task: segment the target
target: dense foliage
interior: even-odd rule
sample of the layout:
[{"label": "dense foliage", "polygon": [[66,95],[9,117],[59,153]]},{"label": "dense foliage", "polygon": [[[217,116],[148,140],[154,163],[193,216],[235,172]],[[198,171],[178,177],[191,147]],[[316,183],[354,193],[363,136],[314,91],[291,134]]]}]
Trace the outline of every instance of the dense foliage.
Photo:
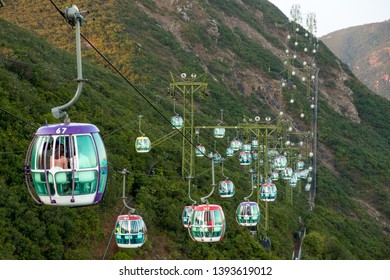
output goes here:
[{"label": "dense foliage", "polygon": [[[69,51],[58,49],[40,37],[0,18],[0,206],[0,259],[100,259],[104,256],[108,259],[290,259],[298,231],[303,225],[307,229],[303,259],[390,259],[389,219],[389,125],[390,103],[374,95],[349,73],[345,85],[351,89],[361,123],[353,122],[337,112],[322,98],[319,103],[319,124],[320,158],[318,174],[318,193],[313,211],[308,211],[307,193],[299,185],[294,191],[294,202],[287,201],[286,184],[280,183],[277,201],[269,205],[271,250],[266,250],[250,232],[236,223],[234,213],[237,206],[250,191],[249,171],[227,161],[223,172],[237,182],[237,193],[232,199],[224,200],[213,194],[211,202],[222,205],[227,219],[227,232],[223,241],[215,244],[193,243],[181,223],[181,210],[189,203],[187,182],[181,179],[181,137],[176,135],[154,148],[147,154],[136,154],[133,143],[138,134],[138,115],[143,114],[142,129],[154,142],[173,130],[161,114],[169,118],[173,113],[172,99],[166,91],[170,81],[169,72],[201,73],[204,69],[208,70],[209,95],[196,96],[196,120],[204,125],[216,124],[222,107],[226,124],[235,124],[244,116],[251,116],[256,113],[275,114],[274,106],[283,108],[283,104],[272,105],[264,94],[279,77],[275,73],[283,71],[283,63],[277,54],[264,47],[239,28],[233,28],[225,23],[222,13],[240,19],[265,37],[276,50],[283,50],[283,39],[279,39],[278,32],[285,32],[287,21],[268,1],[229,1],[223,6],[217,1],[199,1],[200,5],[220,24],[218,42],[207,31],[207,24],[200,21],[183,21],[180,37],[188,43],[184,47],[172,33],[161,27],[151,13],[168,14],[170,10],[158,7],[155,1],[143,1],[143,9],[132,1],[83,1],[83,5],[93,7],[106,28],[91,24],[86,27],[86,33],[129,80],[124,80],[111,70],[92,49],[87,48],[83,59],[84,75],[88,82],[80,99],[68,112],[72,121],[94,123],[100,130],[108,152],[110,169],[108,187],[103,202],[94,207],[62,208],[35,205],[26,190],[23,170],[26,151],[35,131],[41,124],[57,122],[50,113],[51,108],[68,101],[76,90],[75,56],[72,51],[73,31],[59,16],[50,15],[46,19],[55,23],[49,27],[32,25],[32,30],[48,39],[51,35]],[[117,172],[124,168],[131,171],[126,182],[131,204],[144,219],[148,227],[149,239],[142,248],[135,250],[117,249],[110,239],[116,218],[123,211],[122,196],[122,175]],[[210,192],[211,182],[210,167],[207,161],[197,161],[197,171],[204,176],[195,179],[192,195],[196,200]],[[337,60],[325,46],[317,58],[326,87],[332,87]],[[231,83],[232,78],[240,75],[245,82],[245,69],[256,69],[266,89],[246,88]],[[191,48],[203,44],[211,60],[201,61]],[[232,53],[235,60],[222,59],[213,53]],[[19,1],[14,8],[32,7],[31,1]],[[214,141],[210,135],[202,135],[202,141],[212,147]],[[299,114],[299,109],[286,107],[294,118]],[[298,122],[301,127],[310,126],[310,119]],[[310,104],[302,95],[296,98],[297,102]],[[221,166],[216,167],[217,178],[222,178]],[[263,13],[264,25],[259,24],[258,13]],[[304,89],[304,85],[297,82],[298,89]],[[273,19],[279,23],[280,27],[273,25]],[[101,6],[92,2],[105,2]]]}]

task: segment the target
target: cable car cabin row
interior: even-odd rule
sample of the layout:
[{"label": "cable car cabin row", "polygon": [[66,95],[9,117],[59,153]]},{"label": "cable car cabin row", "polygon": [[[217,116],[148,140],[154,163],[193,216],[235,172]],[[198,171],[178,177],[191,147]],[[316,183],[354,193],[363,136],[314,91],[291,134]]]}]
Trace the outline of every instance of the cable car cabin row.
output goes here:
[{"label": "cable car cabin row", "polygon": [[104,145],[100,136],[99,131],[94,125],[88,124],[71,123],[67,124],[57,124],[44,126],[38,129],[33,140],[30,145],[26,158],[25,167],[25,176],[28,189],[34,200],[40,204],[44,204],[60,206],[79,206],[92,205],[98,203],[102,198],[105,191],[108,170],[106,153]]},{"label": "cable car cabin row", "polygon": [[236,211],[236,219],[239,224],[243,226],[256,226],[260,220],[260,210],[258,204],[255,202],[241,202]]},{"label": "cable car cabin row", "polygon": [[203,205],[194,206],[190,224],[188,228],[190,236],[194,241],[201,242],[215,242],[222,241],[225,231],[226,227],[226,223],[224,213],[221,207],[222,206],[209,204]]},{"label": "cable car cabin row", "polygon": [[138,248],[142,246],[146,242],[147,236],[147,229],[145,224],[141,216],[137,215],[121,215],[118,216],[115,228],[115,233],[117,246],[121,248]]}]

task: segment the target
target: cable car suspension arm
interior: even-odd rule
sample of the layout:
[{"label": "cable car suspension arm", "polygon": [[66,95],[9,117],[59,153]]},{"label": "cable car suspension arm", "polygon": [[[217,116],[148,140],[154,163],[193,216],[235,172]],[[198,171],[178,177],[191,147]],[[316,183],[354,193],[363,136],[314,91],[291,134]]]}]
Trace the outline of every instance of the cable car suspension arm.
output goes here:
[{"label": "cable car suspension arm", "polygon": [[209,155],[210,159],[211,157],[212,167],[212,189],[210,193],[206,196],[201,198],[201,200],[203,203],[207,202],[207,199],[213,194],[215,187],[216,183],[215,185],[214,163],[213,155],[211,152]]},{"label": "cable car suspension arm", "polygon": [[125,190],[126,182],[126,178],[127,174],[131,174],[130,173],[127,169],[124,168],[122,171],[118,171],[123,175],[123,193],[122,197],[124,205],[124,206],[130,210],[130,213],[134,213],[135,211],[135,209],[130,207],[126,202]]},{"label": "cable car suspension arm", "polygon": [[80,27],[85,20],[81,14],[81,13],[77,7],[78,6],[72,5],[72,7],[68,8],[67,7],[64,15],[69,24],[76,28],[76,47],[77,69],[77,80],[78,86],[75,94],[73,98],[67,103],[63,105],[56,107],[52,108],[52,113],[54,117],[58,119],[63,117],[68,120],[68,114],[63,111],[73,105],[78,99],[82,92],[83,84],[85,81],[82,76],[81,48],[80,35]]}]

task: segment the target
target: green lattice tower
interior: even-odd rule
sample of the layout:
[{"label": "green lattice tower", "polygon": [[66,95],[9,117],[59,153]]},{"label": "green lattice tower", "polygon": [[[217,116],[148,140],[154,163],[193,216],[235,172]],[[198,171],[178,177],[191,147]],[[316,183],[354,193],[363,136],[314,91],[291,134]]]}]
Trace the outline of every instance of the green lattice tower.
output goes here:
[{"label": "green lattice tower", "polygon": [[176,95],[181,94],[183,98],[182,109],[183,127],[181,130],[183,134],[182,147],[182,175],[183,179],[187,177],[194,176],[195,171],[194,168],[195,153],[194,151],[195,135],[194,126],[195,128],[194,119],[194,95],[197,93],[206,93],[208,84],[205,82],[206,74],[198,76],[192,73],[189,77],[184,73],[178,76],[171,73],[172,82],[170,84],[170,92]]},{"label": "green lattice tower", "polygon": [[[277,125],[269,123],[270,119],[267,118],[265,122],[262,122],[256,117],[254,123],[252,119],[244,118],[244,123],[236,127],[243,130],[247,138],[257,139],[259,145],[257,151],[259,155],[259,159],[255,163],[255,169],[257,173],[257,178],[258,178],[256,187],[257,189],[256,195],[256,199],[260,209],[261,217],[260,221],[257,226],[258,235],[264,238],[268,236],[269,222],[269,202],[263,201],[260,199],[261,181],[261,177],[264,180],[268,179],[270,172],[270,167],[268,159],[268,154],[269,144],[275,141],[278,136],[281,132],[281,126],[279,126],[279,121]],[[262,159],[263,164],[260,163]]]}]

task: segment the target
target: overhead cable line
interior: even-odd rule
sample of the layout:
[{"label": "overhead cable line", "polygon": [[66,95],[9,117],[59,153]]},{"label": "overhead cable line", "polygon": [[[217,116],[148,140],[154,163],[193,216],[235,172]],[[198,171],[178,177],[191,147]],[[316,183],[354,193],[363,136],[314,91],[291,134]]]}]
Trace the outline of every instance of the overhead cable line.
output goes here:
[{"label": "overhead cable line", "polygon": [[0,111],[2,111],[8,114],[21,121],[32,127],[36,128],[40,127],[39,126],[24,119],[14,114],[13,114],[6,110],[2,108],[0,108]]},{"label": "overhead cable line", "polygon": [[[155,111],[167,122],[171,125],[171,123],[169,119],[155,106],[153,104],[134,84],[127,79],[113,63],[98,49],[82,34],[79,35],[91,46],[108,65],[120,76],[125,80],[127,84],[131,86]],[[183,138],[194,147],[196,148],[196,146],[185,134],[178,129],[179,128],[174,127]],[[65,13],[61,11],[57,5],[51,0],[50,1],[52,4],[65,20],[66,20],[66,18]],[[206,155],[204,156],[208,158],[208,159],[212,159]]]}]

